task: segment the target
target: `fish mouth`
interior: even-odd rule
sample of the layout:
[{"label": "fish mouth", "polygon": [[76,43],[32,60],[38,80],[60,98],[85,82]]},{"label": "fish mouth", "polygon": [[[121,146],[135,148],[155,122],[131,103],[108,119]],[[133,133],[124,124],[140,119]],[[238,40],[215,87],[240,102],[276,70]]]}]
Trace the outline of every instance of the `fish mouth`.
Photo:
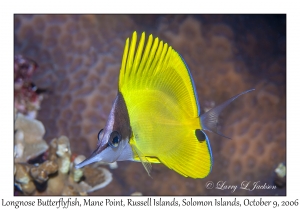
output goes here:
[{"label": "fish mouth", "polygon": [[102,151],[106,149],[106,147],[102,147],[99,145],[98,147],[90,156],[80,163],[75,165],[75,169],[78,169],[90,164],[96,162],[102,161],[103,159],[100,154]]},{"label": "fish mouth", "polygon": [[92,163],[101,161],[101,159],[96,154],[92,154],[91,156],[80,163],[76,165],[75,164],[75,169],[78,169],[83,167]]}]

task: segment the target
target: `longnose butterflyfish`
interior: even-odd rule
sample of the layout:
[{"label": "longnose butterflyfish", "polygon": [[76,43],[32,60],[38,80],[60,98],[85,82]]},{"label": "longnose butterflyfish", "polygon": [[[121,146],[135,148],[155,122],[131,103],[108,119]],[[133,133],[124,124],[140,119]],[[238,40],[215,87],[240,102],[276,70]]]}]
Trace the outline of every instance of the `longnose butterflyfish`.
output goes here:
[{"label": "longnose butterflyfish", "polygon": [[133,32],[131,44],[128,37],[125,46],[119,75],[118,92],[105,127],[99,131],[97,147],[90,157],[78,164],[75,168],[80,168],[94,162],[111,163],[117,161],[140,161],[150,177],[151,163],[162,163],[169,168],[186,177],[197,178],[204,178],[210,173],[213,163],[213,157],[208,137],[204,131],[211,131],[222,135],[217,129],[218,117],[222,110],[230,103],[238,97],[254,89],[243,92],[206,112],[200,116],[200,107],[196,90],[191,73],[187,65],[179,53],[166,43],[150,35],[145,48],[145,33],[142,34],[137,48],[137,33]]}]

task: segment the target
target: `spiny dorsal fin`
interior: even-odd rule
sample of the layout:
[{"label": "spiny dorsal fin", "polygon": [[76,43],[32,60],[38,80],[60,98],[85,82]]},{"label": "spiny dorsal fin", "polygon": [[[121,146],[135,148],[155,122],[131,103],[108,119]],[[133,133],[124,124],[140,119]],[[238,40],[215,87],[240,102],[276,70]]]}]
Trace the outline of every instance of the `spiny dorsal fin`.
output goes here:
[{"label": "spiny dorsal fin", "polygon": [[149,36],[146,46],[144,48],[145,42],[145,33],[142,33],[138,46],[136,51],[137,34],[135,31],[129,44],[129,37],[126,41],[120,73],[119,80],[119,90],[123,95],[126,101],[132,92],[136,90],[150,90],[159,91],[164,93],[178,104],[189,117],[198,117],[200,109],[194,84],[188,68],[186,64],[179,54],[170,46],[157,38],[153,39],[152,35]]},{"label": "spiny dorsal fin", "polygon": [[[142,33],[136,53],[135,53],[137,38],[137,34],[135,31],[132,35],[131,43],[129,43],[129,38],[127,38],[124,50],[121,68],[120,70],[119,85],[120,89],[124,84],[128,84],[128,82],[132,83],[135,79],[145,75],[150,76],[154,73],[157,67],[164,61],[169,58],[170,52],[171,54],[172,47],[168,47],[169,46],[165,43],[163,47],[163,42],[157,38],[156,37],[153,44],[153,36],[151,35],[149,36],[147,44],[143,53],[143,50],[145,42],[145,32]],[[169,52],[167,54],[167,47]],[[167,62],[164,63],[167,64]]]}]

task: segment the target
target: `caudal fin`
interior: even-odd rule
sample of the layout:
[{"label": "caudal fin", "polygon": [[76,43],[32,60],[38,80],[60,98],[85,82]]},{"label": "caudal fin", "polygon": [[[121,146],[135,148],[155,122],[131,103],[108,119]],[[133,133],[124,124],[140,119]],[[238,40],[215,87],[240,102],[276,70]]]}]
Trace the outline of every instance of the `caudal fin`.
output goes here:
[{"label": "caudal fin", "polygon": [[247,93],[252,91],[256,89],[251,89],[246,91],[245,91],[231,98],[219,105],[213,108],[200,116],[202,126],[204,130],[207,130],[213,132],[222,136],[229,139],[231,138],[227,137],[221,133],[217,131],[218,122],[218,118],[223,109],[233,101],[240,96]]}]

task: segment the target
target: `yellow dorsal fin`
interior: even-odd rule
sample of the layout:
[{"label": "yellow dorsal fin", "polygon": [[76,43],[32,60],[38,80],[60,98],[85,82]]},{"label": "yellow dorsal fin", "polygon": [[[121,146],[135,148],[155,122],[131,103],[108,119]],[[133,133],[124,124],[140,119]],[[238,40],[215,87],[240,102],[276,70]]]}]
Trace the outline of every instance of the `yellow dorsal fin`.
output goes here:
[{"label": "yellow dorsal fin", "polygon": [[123,95],[125,100],[130,96],[129,92],[133,92],[137,90],[149,89],[163,92],[175,101],[179,103],[178,104],[187,115],[191,117],[198,117],[200,112],[199,102],[198,104],[197,96],[189,70],[181,56],[170,46],[166,42],[165,44],[156,37],[153,43],[153,35],[149,36],[145,49],[144,47],[145,41],[145,33],[143,32],[136,52],[137,33],[133,32],[131,43],[129,43],[129,37],[126,41],[120,73],[119,82],[119,90]]}]

